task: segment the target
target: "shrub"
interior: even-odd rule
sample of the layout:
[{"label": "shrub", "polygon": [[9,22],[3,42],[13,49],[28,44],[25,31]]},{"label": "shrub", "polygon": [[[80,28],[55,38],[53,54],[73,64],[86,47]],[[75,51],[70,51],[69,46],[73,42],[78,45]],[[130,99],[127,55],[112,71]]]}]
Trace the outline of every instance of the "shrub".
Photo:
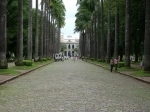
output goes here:
[{"label": "shrub", "polygon": [[119,62],[118,65],[119,69],[120,68],[125,66],[125,62]]},{"label": "shrub", "polygon": [[47,58],[42,58],[42,61],[47,61]]},{"label": "shrub", "polygon": [[32,66],[33,62],[30,60],[24,60],[23,63],[25,66]]},{"label": "shrub", "polygon": [[91,58],[91,61],[95,61],[95,59],[93,58]]},{"label": "shrub", "polygon": [[101,62],[101,59],[97,59],[97,62]]},{"label": "shrub", "polygon": [[53,58],[48,57],[50,58],[47,58],[47,60],[51,60]]}]

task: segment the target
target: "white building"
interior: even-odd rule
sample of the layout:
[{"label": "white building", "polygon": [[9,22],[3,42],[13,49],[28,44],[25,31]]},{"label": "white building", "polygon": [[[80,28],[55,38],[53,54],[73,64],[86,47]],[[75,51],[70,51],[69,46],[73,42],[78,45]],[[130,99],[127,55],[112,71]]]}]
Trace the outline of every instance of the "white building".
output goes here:
[{"label": "white building", "polygon": [[[64,38],[64,34],[61,34],[61,44],[67,45],[66,46],[66,50],[64,52],[64,56],[73,57],[78,55],[79,53],[78,54],[79,51],[79,39],[74,38],[71,36],[67,36],[67,38]],[[76,49],[77,47],[78,51],[78,52],[75,52],[74,49]]]}]

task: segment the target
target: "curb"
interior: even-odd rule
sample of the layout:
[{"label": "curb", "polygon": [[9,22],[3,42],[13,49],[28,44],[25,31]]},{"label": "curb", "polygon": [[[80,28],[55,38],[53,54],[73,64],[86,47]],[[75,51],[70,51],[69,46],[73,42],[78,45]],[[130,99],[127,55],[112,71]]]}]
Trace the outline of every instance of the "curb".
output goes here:
[{"label": "curb", "polygon": [[[127,76],[140,81],[145,83],[150,84],[150,82],[142,79],[138,77],[127,74],[117,71],[116,72],[116,73],[120,73],[119,74]],[[101,65],[90,62],[86,61],[84,61],[90,63],[103,68],[109,70],[109,69]]]},{"label": "curb", "polygon": [[0,85],[4,84],[8,82],[18,78],[31,72],[43,67],[49,64],[53,63],[53,60],[52,62],[45,64],[30,70],[26,72],[22,73],[18,75],[7,79],[1,82],[0,81]]}]

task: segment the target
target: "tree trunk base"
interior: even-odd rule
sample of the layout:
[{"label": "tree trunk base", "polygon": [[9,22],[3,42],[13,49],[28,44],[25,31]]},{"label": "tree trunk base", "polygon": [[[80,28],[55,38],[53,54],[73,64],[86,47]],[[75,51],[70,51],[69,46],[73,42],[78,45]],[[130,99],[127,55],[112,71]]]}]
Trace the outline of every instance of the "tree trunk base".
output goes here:
[{"label": "tree trunk base", "polygon": [[17,66],[24,66],[24,65],[23,61],[16,61],[15,64]]},{"label": "tree trunk base", "polygon": [[7,60],[1,60],[0,63],[0,69],[8,69],[8,65]]},{"label": "tree trunk base", "polygon": [[35,57],[34,60],[34,62],[38,62],[39,61],[39,57]]}]

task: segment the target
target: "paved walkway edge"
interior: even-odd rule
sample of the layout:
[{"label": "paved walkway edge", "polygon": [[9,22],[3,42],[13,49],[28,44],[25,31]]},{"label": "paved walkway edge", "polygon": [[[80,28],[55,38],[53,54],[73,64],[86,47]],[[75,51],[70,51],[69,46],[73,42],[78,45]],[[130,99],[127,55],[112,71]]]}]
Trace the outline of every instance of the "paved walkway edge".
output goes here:
[{"label": "paved walkway edge", "polygon": [[[117,71],[116,72],[116,73],[120,73],[119,74],[127,76],[137,80],[141,81],[145,83],[150,84],[150,82],[143,79],[139,77],[134,76],[127,74]],[[84,61],[90,63],[103,68],[108,70],[110,69],[101,65],[90,62],[86,61]]]},{"label": "paved walkway edge", "polygon": [[53,60],[52,62],[39,66],[26,72],[22,73],[18,75],[7,79],[1,82],[0,81],[0,85],[5,84],[5,83],[20,77],[21,76],[22,76],[31,72],[38,69],[43,67],[49,64],[53,63]]}]

